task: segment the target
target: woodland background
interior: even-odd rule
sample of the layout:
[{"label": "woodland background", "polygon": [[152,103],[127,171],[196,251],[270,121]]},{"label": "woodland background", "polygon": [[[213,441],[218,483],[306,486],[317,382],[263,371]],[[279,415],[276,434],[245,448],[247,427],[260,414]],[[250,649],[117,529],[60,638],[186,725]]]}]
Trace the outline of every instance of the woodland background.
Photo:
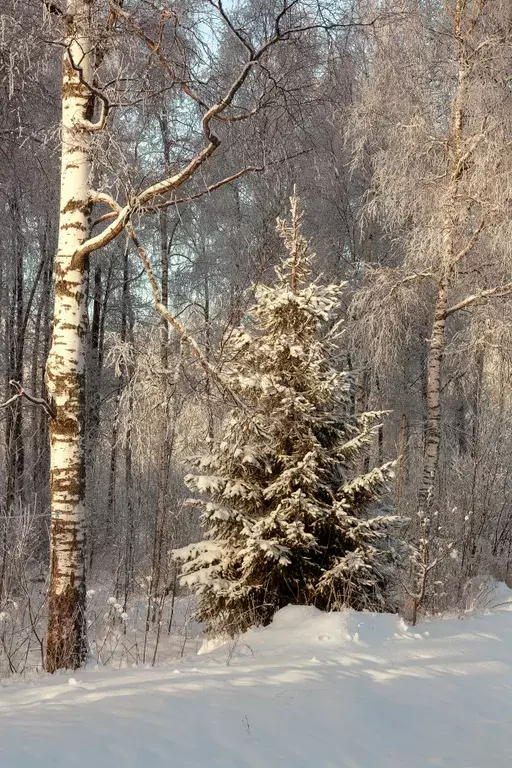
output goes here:
[{"label": "woodland background", "polygon": [[[276,217],[285,215],[294,184],[305,208],[304,230],[317,255],[315,270],[330,282],[349,282],[340,314],[345,320],[346,365],[354,375],[353,410],[387,410],[367,465],[398,458],[393,496],[398,512],[411,520],[405,533],[428,574],[421,609],[434,612],[467,607],[482,576],[512,581],[512,429],[510,312],[512,305],[512,8],[507,0],[343,0],[321,3],[287,3],[286,14],[298,14],[297,33],[285,36],[256,67],[236,98],[241,119],[216,124],[221,143],[214,155],[168,205],[131,219],[152,261],[163,303],[193,338],[211,367],[222,371],[224,344],[252,302],[254,284],[271,282],[281,249],[275,229]],[[216,434],[226,405],[224,395],[184,339],[157,315],[147,273],[130,238],[123,235],[90,255],[87,279],[88,314],[85,417],[87,554],[90,650],[102,660],[151,661],[186,647],[190,624],[180,622],[179,638],[173,632],[176,611],[188,612],[170,551],[200,537],[197,515],[188,505],[184,481],[190,455]],[[44,372],[52,335],[53,263],[58,237],[61,56],[59,20],[49,3],[3,0],[0,21],[0,402],[11,398],[13,380],[37,398],[46,399]],[[245,54],[243,39],[265,40],[283,9],[280,2],[257,0],[223,6],[214,0],[159,4],[144,0],[124,4],[125,18],[105,33],[100,90],[110,104],[108,127],[94,138],[94,188],[126,197],[185,164],[201,145],[201,104],[188,97],[184,82],[209,103],[230,82]],[[0,412],[0,665],[6,674],[41,664],[49,552],[49,480],[48,414],[20,398]],[[104,210],[95,204],[92,218],[99,231]],[[112,4],[97,2],[94,9],[101,17]],[[171,79],[162,58],[180,75]],[[237,177],[213,190],[217,181]]]}]

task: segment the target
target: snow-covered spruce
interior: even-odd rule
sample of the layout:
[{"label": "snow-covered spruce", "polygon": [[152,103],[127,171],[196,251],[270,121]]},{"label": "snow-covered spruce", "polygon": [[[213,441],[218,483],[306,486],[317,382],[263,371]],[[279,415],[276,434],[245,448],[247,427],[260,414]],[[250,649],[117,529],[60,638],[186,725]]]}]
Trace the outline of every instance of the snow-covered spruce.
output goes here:
[{"label": "snow-covered spruce", "polygon": [[185,478],[189,487],[201,495],[202,521],[207,533],[205,539],[175,552],[183,567],[182,581],[197,594],[197,616],[209,633],[237,634],[252,625],[268,624],[277,610],[288,604],[309,604],[328,611],[347,606],[358,609],[390,610],[386,589],[392,555],[390,541],[397,518],[376,508],[379,495],[393,471],[390,463],[358,476],[355,470],[365,449],[373,439],[379,413],[351,416],[351,376],[340,368],[340,323],[335,323],[344,284],[324,285],[318,280],[309,280],[312,255],[301,232],[301,214],[297,197],[291,197],[291,224],[279,219],[276,227],[288,252],[278,269],[274,286],[259,286],[245,326],[232,334],[228,383],[238,399],[222,426],[221,438],[211,444],[209,453],[196,459],[197,473]]}]

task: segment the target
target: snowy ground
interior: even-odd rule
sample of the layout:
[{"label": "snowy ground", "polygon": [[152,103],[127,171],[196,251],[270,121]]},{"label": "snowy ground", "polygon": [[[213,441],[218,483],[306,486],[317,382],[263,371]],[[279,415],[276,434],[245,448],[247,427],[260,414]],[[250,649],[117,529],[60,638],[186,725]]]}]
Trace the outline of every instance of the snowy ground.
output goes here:
[{"label": "snowy ground", "polygon": [[0,686],[0,767],[83,768],[194,768],[198,767],[249,768],[504,768],[512,765],[512,610],[506,605],[487,615],[462,620],[450,619],[431,621],[409,631],[397,617],[349,613],[324,615],[312,609],[288,608],[278,613],[271,628],[249,632],[241,642],[162,668],[118,671],[90,670],[74,675],[60,675],[30,683],[10,682]]}]

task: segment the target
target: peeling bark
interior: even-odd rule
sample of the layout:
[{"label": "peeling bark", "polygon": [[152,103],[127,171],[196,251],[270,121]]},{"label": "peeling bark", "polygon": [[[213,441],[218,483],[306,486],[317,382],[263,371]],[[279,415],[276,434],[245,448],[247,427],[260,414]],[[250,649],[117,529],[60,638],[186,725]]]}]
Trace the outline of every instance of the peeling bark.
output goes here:
[{"label": "peeling bark", "polygon": [[61,188],[58,250],[55,262],[55,295],[52,342],[46,368],[46,385],[55,413],[50,425],[51,471],[50,482],[51,504],[51,563],[46,668],[50,673],[61,668],[77,668],[82,664],[85,654],[84,610],[85,606],[84,510],[85,486],[83,431],[85,360],[87,258],[76,258],[77,252],[90,233],[89,187],[91,168],[91,133],[84,128],[84,121],[91,119],[94,103],[93,96],[83,81],[92,82],[89,38],[90,10],[88,0],[67,0],[67,42],[63,62]]}]

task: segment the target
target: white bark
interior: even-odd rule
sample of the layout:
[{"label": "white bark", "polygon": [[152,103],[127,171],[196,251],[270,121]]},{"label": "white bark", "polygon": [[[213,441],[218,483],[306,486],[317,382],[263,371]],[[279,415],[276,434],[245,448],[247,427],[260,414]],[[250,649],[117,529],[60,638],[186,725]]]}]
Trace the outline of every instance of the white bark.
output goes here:
[{"label": "white bark", "polygon": [[50,426],[51,454],[51,574],[47,647],[47,669],[76,668],[82,663],[84,652],[85,560],[84,555],[84,509],[85,483],[82,424],[85,368],[84,353],[84,339],[86,328],[85,282],[87,269],[87,257],[77,256],[78,250],[89,236],[90,222],[89,188],[91,169],[91,134],[87,122],[91,116],[93,96],[85,83],[92,82],[90,44],[87,33],[89,25],[89,6],[87,0],[67,0],[67,47],[63,59],[61,190],[58,251],[55,266],[55,300],[52,343],[46,369],[46,383],[55,413]]},{"label": "white bark", "polygon": [[[276,43],[304,30],[300,26],[283,32],[279,27],[284,11],[277,15],[275,33],[257,50],[246,44],[250,53],[221,99],[207,109],[202,118],[202,130],[207,144],[178,172],[150,185],[121,205],[108,194],[91,191],[92,134],[105,128],[109,108],[107,96],[94,85],[91,57],[91,0],[67,0],[63,19],[67,27],[63,67],[61,200],[59,242],[55,271],[55,303],[52,345],[46,371],[47,386],[55,414],[51,426],[51,574],[47,649],[47,669],[52,671],[61,667],[78,667],[84,658],[84,637],[83,612],[85,600],[84,515],[85,481],[82,424],[84,384],[84,338],[86,327],[86,309],[85,290],[89,254],[112,242],[125,228],[135,241],[130,221],[133,211],[156,210],[170,202],[166,196],[190,179],[215,151],[221,142],[210,127],[214,120],[234,121],[243,117],[224,115],[257,63]],[[141,247],[137,246],[150,280],[157,310],[192,348],[206,371],[214,371],[194,342],[162,303],[149,263]],[[109,18],[104,29],[109,29],[110,22],[122,19],[148,46],[152,53],[157,53],[158,49],[121,4],[111,4]],[[92,203],[102,203],[110,208],[111,214],[101,217],[101,221],[112,220],[99,235],[91,236],[89,214]],[[249,167],[208,187],[212,191],[248,172]],[[95,96],[101,102],[101,115],[95,123],[93,112]],[[165,59],[160,56],[159,61],[165,69]]]}]

